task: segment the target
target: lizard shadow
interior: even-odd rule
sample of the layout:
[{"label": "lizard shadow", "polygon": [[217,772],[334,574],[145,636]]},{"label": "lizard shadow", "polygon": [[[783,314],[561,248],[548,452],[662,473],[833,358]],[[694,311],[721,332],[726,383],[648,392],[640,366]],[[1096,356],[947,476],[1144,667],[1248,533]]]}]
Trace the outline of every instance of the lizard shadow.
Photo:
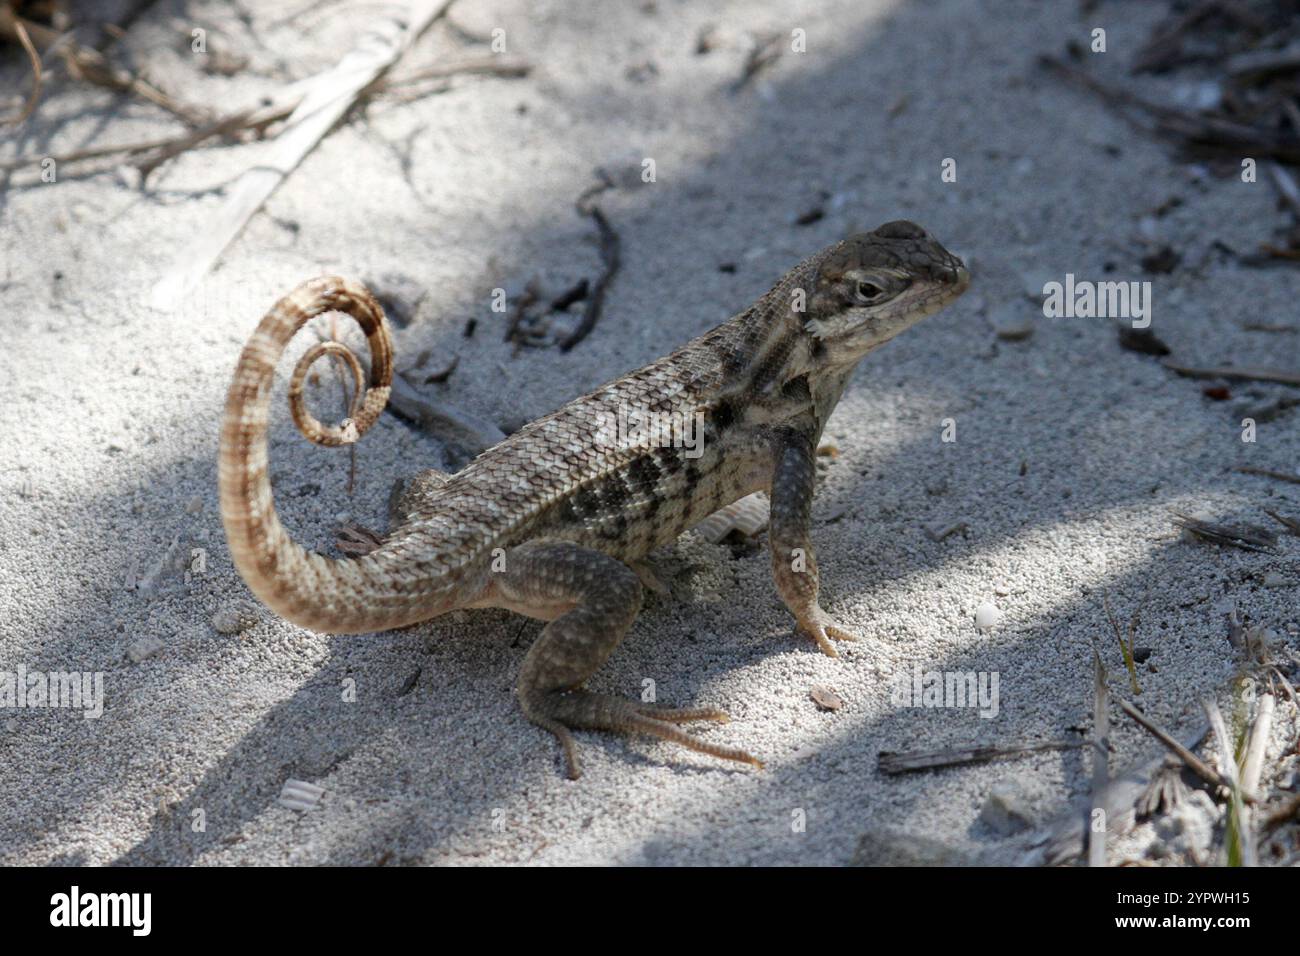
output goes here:
[{"label": "lizard shadow", "polygon": [[[1203,722],[1200,700],[1222,697],[1251,666],[1229,640],[1224,608],[1235,605],[1248,620],[1272,629],[1283,641],[1281,665],[1293,684],[1299,675],[1296,634],[1285,635],[1294,608],[1261,581],[1297,549],[1284,538],[1277,554],[1243,552],[1172,537],[1120,573],[1076,576],[1063,563],[1059,577],[1067,583],[1044,601],[1018,588],[1002,602],[1009,617],[989,634],[980,634],[965,614],[956,620],[941,611],[941,591],[914,603],[946,619],[955,632],[936,644],[934,629],[914,613],[897,633],[849,647],[832,669],[811,658],[793,682],[756,679],[745,692],[748,723],[781,714],[797,722],[801,742],[792,755],[773,755],[752,746],[758,756],[782,756],[749,787],[719,779],[706,813],[686,813],[676,806],[658,817],[662,830],[635,846],[619,846],[621,863],[657,865],[813,865],[937,863],[937,850],[908,848],[951,824],[954,808],[965,838],[943,846],[947,861],[986,859],[1020,860],[1021,841],[1051,831],[1082,849],[1082,811],[1074,801],[1090,793],[1090,761],[1083,748],[1093,725],[1093,648],[1097,648],[1109,673],[1112,775],[1163,750],[1123,715],[1114,700],[1127,697],[1180,740]],[[1075,743],[1073,747],[997,761],[890,775],[878,768],[879,755],[973,747],[1015,747],[1053,741]],[[928,702],[897,692],[901,681],[934,674],[997,678],[994,707],[980,711],[988,701]],[[1018,807],[1027,811],[1028,830],[1007,834],[983,822],[980,812],[994,783],[1012,781]],[[907,556],[899,549],[886,556],[894,563],[894,581],[934,577],[948,562]],[[1144,654],[1131,685],[1104,603],[1110,604],[1121,629]],[[846,703],[836,712],[821,711],[810,699],[809,689],[819,681],[831,686]],[[1258,522],[1257,508],[1247,505],[1217,512],[1216,521]],[[734,669],[760,668],[773,652],[753,647]],[[837,603],[868,603],[883,580]],[[980,547],[959,547],[954,564],[980,560]],[[1190,480],[1182,491],[1199,494],[1219,490]],[[882,623],[882,615],[867,611],[866,620]],[[791,698],[802,702],[790,718]],[[675,755],[658,747],[666,761]]]}]

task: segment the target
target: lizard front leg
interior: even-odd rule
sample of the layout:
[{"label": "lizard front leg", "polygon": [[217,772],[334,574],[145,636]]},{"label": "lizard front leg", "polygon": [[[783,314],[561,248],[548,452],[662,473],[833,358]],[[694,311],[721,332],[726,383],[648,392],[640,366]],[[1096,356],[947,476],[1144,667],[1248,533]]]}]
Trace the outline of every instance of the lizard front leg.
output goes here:
[{"label": "lizard front leg", "polygon": [[772,483],[769,537],[774,580],[781,598],[796,619],[798,629],[813,638],[824,653],[832,657],[838,656],[831,639],[854,641],[857,637],[835,625],[818,603],[819,575],[810,535],[812,498],[815,484],[815,469],[813,439],[809,433],[795,428],[780,433],[775,446],[775,470]]},{"label": "lizard front leg", "polygon": [[524,659],[517,682],[517,696],[527,719],[554,734],[563,746],[569,778],[578,779],[580,768],[571,732],[572,728],[650,734],[717,757],[762,766],[758,760],[742,750],[709,743],[686,734],[676,724],[697,720],[728,721],[726,713],[713,708],[667,708],[588,691],[581,686],[613,652],[636,617],[641,605],[642,587],[637,575],[627,565],[600,552],[565,541],[539,540],[515,547],[505,555],[505,569],[493,575],[486,597],[475,604],[501,606],[550,621]]}]

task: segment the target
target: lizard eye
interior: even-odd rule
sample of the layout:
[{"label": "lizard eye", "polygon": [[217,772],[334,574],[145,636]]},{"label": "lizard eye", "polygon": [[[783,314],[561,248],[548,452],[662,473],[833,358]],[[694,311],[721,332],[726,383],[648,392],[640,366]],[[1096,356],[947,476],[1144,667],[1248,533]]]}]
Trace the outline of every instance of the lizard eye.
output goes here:
[{"label": "lizard eye", "polygon": [[884,289],[880,286],[872,282],[866,281],[859,281],[856,288],[857,295],[860,299],[866,302],[871,303],[881,298],[884,294]]}]

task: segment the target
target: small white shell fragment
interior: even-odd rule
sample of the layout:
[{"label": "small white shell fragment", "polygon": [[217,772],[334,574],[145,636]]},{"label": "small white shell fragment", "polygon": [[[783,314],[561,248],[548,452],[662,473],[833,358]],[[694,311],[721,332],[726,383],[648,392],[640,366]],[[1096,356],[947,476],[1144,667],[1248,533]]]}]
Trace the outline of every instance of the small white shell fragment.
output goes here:
[{"label": "small white shell fragment", "polygon": [[291,810],[305,812],[315,809],[326,790],[315,784],[300,780],[290,779],[285,782],[278,800],[279,805]]},{"label": "small white shell fragment", "polygon": [[994,603],[985,601],[977,609],[975,615],[975,623],[978,630],[987,631],[994,628],[1004,614]]}]

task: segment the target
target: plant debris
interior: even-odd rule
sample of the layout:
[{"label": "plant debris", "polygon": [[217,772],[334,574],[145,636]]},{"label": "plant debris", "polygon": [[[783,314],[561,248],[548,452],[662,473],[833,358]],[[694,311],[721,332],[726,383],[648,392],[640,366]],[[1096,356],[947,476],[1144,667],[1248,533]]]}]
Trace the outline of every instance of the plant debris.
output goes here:
[{"label": "plant debris", "polygon": [[763,34],[750,34],[750,45],[740,76],[731,84],[730,93],[736,94],[742,91],[764,69],[776,60],[781,55],[780,42],[783,36],[779,33],[767,33]]},{"label": "plant debris", "polygon": [[1175,512],[1174,524],[1199,540],[1240,549],[1259,552],[1272,552],[1276,550],[1277,535],[1268,529],[1253,525],[1231,525],[1208,522]]},{"label": "plant debris", "polygon": [[416,390],[399,375],[392,379],[391,392],[385,410],[413,424],[442,443],[457,465],[466,463],[487,448],[503,440],[506,436],[497,426],[449,403],[432,398]]},{"label": "plant debris", "polygon": [[1158,356],[1162,357],[1171,354],[1170,348],[1149,329],[1136,329],[1127,324],[1117,326],[1119,344],[1125,349],[1143,354]]},{"label": "plant debris", "polygon": [[882,750],[878,755],[877,767],[880,772],[891,775],[923,770],[967,764],[983,763],[1005,758],[1018,757],[1040,752],[1081,748],[1086,743],[1082,741],[1047,741],[1049,742],[1005,746],[979,746],[948,748],[934,751],[891,752]]},{"label": "plant debris", "polygon": [[[1189,769],[1207,783],[1216,788],[1224,788],[1228,786],[1227,781],[1222,776],[1193,753],[1191,749],[1178,741],[1139,711],[1133,704],[1119,697],[1117,701],[1124,712],[1161,743]],[[1199,737],[1205,737],[1203,731]]]},{"label": "plant debris", "polygon": [[[1094,643],[1093,649],[1094,667],[1094,711],[1092,744],[1093,750],[1091,790],[1092,794],[1092,815],[1095,820],[1098,814],[1105,820],[1105,795],[1110,783],[1109,758],[1110,747],[1109,700],[1106,670]],[[1087,833],[1088,866],[1093,867],[1104,867],[1106,863],[1106,837],[1109,829],[1103,827],[1100,832],[1091,828]],[[1125,651],[1125,660],[1131,665],[1131,656]],[[1107,602],[1107,613],[1109,617],[1109,606]]]},{"label": "plant debris", "polygon": [[579,211],[591,216],[597,227],[602,265],[602,271],[590,285],[586,295],[583,315],[577,327],[558,344],[562,352],[568,352],[590,334],[601,316],[606,290],[621,266],[620,238],[599,206],[592,204],[584,209],[580,204]]},{"label": "plant debris", "polygon": [[[1142,693],[1138,680],[1136,670],[1136,654],[1134,648],[1135,635],[1139,622],[1139,610],[1135,610],[1129,622],[1128,639],[1126,643],[1120,627],[1111,609],[1108,596],[1103,593],[1103,605],[1106,616],[1114,634],[1127,670],[1129,674],[1131,686],[1134,696]],[[1100,666],[1100,659],[1097,660],[1098,666]]]},{"label": "plant debris", "polygon": [[1300,536],[1300,519],[1292,518],[1281,514],[1276,511],[1269,509],[1264,509],[1265,513],[1289,529],[1290,533],[1294,535]]},{"label": "plant debris", "polygon": [[1282,370],[1254,367],[1221,366],[1205,367],[1184,366],[1166,358],[1164,366],[1181,375],[1194,378],[1216,378],[1275,383],[1300,387],[1300,371]]},{"label": "plant debris", "polygon": [[[1300,23],[1294,3],[1283,0],[1206,0],[1190,4],[1177,4],[1131,61],[1131,72],[1168,74],[1193,65],[1197,72],[1181,82],[1192,107],[1157,100],[1095,75],[1068,58],[1040,57],[1040,64],[1064,79],[1094,93],[1144,131],[1170,140],[1185,157],[1213,160],[1221,171],[1241,172],[1244,156],[1264,166],[1289,213],[1290,222],[1279,229],[1280,241],[1261,240],[1257,254],[1236,256],[1243,264],[1300,263],[1300,190],[1282,164],[1300,165]],[[1177,253],[1165,247],[1142,260],[1148,272],[1167,272],[1178,266]]]},{"label": "plant debris", "polygon": [[1294,474],[1252,466],[1238,466],[1235,470],[1240,473],[1253,475],[1271,478],[1291,483],[1300,484],[1300,474]]},{"label": "plant debris", "polygon": [[968,523],[964,521],[939,521],[924,526],[924,532],[929,539],[934,542],[941,542],[955,533],[968,531]]}]

